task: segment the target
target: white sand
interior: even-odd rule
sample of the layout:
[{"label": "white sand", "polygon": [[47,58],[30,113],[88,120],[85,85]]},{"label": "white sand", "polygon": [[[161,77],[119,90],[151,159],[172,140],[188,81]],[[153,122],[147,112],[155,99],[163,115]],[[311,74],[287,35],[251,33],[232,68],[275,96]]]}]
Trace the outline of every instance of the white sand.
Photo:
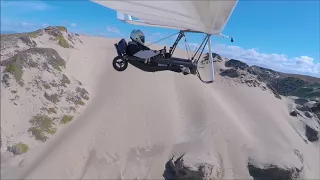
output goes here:
[{"label": "white sand", "polygon": [[[78,44],[76,50],[57,49],[61,56],[68,59],[66,73],[81,81],[90,93],[90,102],[77,118],[59,131],[56,136],[48,141],[42,146],[32,149],[23,157],[25,163],[23,167],[6,166],[2,168],[1,178],[52,179],[132,179],[136,178],[163,179],[164,164],[173,156],[186,153],[185,158],[186,162],[193,166],[198,163],[211,163],[218,167],[217,174],[221,171],[224,179],[251,179],[247,167],[247,161],[249,157],[262,166],[271,163],[286,167],[290,166],[301,167],[301,163],[293,150],[297,149],[304,155],[304,168],[307,179],[319,179],[319,145],[310,143],[306,144],[297,131],[295,125],[296,120],[289,115],[289,110],[286,99],[280,100],[274,97],[270,92],[240,84],[231,86],[222,78],[217,75],[216,80],[213,84],[202,84],[196,76],[186,76],[172,72],[165,72],[151,73],[143,72],[130,65],[126,71],[122,72],[115,71],[112,66],[112,60],[116,54],[113,44],[119,40],[99,37],[80,36],[84,44]],[[1,110],[5,108],[2,103]],[[219,68],[224,66],[220,63]],[[5,107],[9,111],[10,107]]]}]

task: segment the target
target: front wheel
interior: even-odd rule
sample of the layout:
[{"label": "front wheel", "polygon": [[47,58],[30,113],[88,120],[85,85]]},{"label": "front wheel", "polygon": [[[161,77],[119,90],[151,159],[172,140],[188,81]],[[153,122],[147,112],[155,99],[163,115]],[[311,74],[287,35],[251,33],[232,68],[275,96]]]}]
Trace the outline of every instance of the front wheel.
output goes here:
[{"label": "front wheel", "polygon": [[128,62],[122,59],[120,59],[122,58],[118,56],[114,58],[113,62],[113,66],[115,70],[120,71],[124,71],[128,66]]}]

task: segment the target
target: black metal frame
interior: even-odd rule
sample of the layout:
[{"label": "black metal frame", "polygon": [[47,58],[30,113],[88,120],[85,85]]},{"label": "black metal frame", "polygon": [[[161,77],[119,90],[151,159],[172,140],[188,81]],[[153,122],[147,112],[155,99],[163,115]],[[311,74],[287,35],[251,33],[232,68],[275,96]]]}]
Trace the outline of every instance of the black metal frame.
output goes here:
[{"label": "black metal frame", "polygon": [[[200,46],[192,57],[191,59],[183,59],[175,57],[172,57],[173,54],[180,40],[185,36],[185,32],[201,33],[202,32],[198,32],[186,30],[180,30],[178,37],[170,48],[168,54],[166,51],[165,54],[161,54],[152,58],[146,63],[145,64],[145,59],[137,58],[139,57],[130,56],[123,52],[119,49],[118,44],[114,44],[117,51],[118,56],[113,61],[121,59],[125,61],[121,63],[129,63],[138,68],[144,71],[151,72],[167,70],[170,70],[176,72],[181,72],[180,66],[181,67],[182,66],[187,67],[191,69],[191,74],[197,75],[202,82],[205,83],[211,83],[214,81],[204,81],[202,80],[197,68],[197,64],[204,50],[206,45],[210,39],[210,35],[207,34]],[[201,49],[201,53],[198,56],[198,58],[195,58],[198,53]],[[122,70],[118,71],[122,71],[126,68],[127,64],[125,64],[125,68]],[[164,66],[159,66],[159,64],[163,65]]]}]

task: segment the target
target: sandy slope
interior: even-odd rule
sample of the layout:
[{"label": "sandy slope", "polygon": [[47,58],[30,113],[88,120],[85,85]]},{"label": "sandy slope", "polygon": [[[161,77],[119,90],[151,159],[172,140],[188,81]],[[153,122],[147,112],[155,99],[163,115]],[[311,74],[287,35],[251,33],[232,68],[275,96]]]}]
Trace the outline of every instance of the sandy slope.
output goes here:
[{"label": "sandy slope", "polygon": [[311,179],[319,177],[319,146],[314,144],[306,144],[293,127],[293,118],[289,116],[287,101],[277,99],[270,93],[257,88],[251,88],[244,85],[230,86],[218,77],[216,83],[209,85],[202,84],[196,76],[187,76],[171,72],[145,73],[129,65],[128,69],[121,73],[114,71],[111,62],[116,53],[113,44],[118,40],[82,36],[83,45],[79,46],[79,50],[71,51],[67,66],[67,72],[81,81],[91,94],[90,103],[76,120],[65,126],[57,136],[38,149],[32,149],[25,158],[26,165],[20,168],[8,167],[2,169],[2,178],[50,179],[111,179],[118,178],[131,179],[135,178],[162,179],[165,163],[174,155],[180,155],[186,153],[185,158],[186,162],[193,166],[198,163],[206,162],[217,166],[213,174],[224,179],[251,179],[246,166],[249,157],[258,164],[262,165],[272,163],[282,166],[292,166],[299,167],[303,165],[292,150],[297,149],[304,155],[304,161],[306,177]]}]

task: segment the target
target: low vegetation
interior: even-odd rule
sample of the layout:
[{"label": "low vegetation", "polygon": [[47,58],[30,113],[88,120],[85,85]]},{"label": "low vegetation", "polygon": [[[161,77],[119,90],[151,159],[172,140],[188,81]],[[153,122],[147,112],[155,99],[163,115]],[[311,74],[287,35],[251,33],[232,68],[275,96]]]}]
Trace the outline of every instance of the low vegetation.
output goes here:
[{"label": "low vegetation", "polygon": [[34,136],[36,140],[41,140],[39,141],[45,142],[48,138],[45,134],[40,128],[36,127],[30,127],[28,131],[29,132]]},{"label": "low vegetation", "polygon": [[56,37],[57,40],[59,45],[62,47],[67,48],[69,47],[69,45],[66,40],[63,36],[60,35]]},{"label": "low vegetation", "polygon": [[52,108],[46,108],[44,107],[40,109],[43,111],[45,111],[49,114],[57,114],[57,112],[55,108],[51,107]]},{"label": "low vegetation", "polygon": [[77,94],[78,92],[82,98],[86,100],[90,100],[89,99],[88,93],[89,94],[85,88],[83,88],[77,87],[76,90]]},{"label": "low vegetation", "polygon": [[77,105],[81,105],[84,106],[86,104],[80,99],[78,101],[77,99],[74,103]]},{"label": "low vegetation", "polygon": [[44,97],[51,102],[53,102],[55,104],[59,102],[60,102],[59,97],[59,95],[55,93],[50,95],[49,94],[45,92]]},{"label": "low vegetation", "polygon": [[22,67],[21,69],[15,61],[11,61],[10,64],[9,62],[5,69],[5,72],[7,72],[11,74],[15,77],[16,82],[18,82],[22,87],[23,85],[23,79],[22,81],[23,72]]},{"label": "low vegetation", "polygon": [[29,148],[28,145],[21,142],[15,144],[11,147],[8,147],[8,151],[12,152],[14,155],[18,155],[28,152]]},{"label": "low vegetation", "polygon": [[318,83],[313,83],[315,84],[311,84],[300,88],[289,94],[291,95],[299,97],[308,98],[313,98],[320,97],[320,84]]},{"label": "low vegetation", "polygon": [[76,112],[76,108],[74,107],[69,107],[69,110],[75,112]]},{"label": "low vegetation", "polygon": [[34,38],[38,37],[38,33],[39,32],[36,31],[32,32],[28,33],[28,34],[30,38]]},{"label": "low vegetation", "polygon": [[26,153],[29,149],[28,145],[21,142],[18,143],[14,145],[17,149],[20,149],[18,150],[22,153]]},{"label": "low vegetation", "polygon": [[42,84],[45,89],[51,89],[51,86],[49,85],[50,84],[44,81],[42,81]]},{"label": "low vegetation", "polygon": [[63,26],[56,26],[57,29],[61,31],[65,31],[66,33],[67,29],[67,28]]},{"label": "low vegetation", "polygon": [[67,87],[66,83],[67,84],[70,84],[71,83],[68,77],[64,74],[63,75],[61,81],[61,86]]},{"label": "low vegetation", "polygon": [[74,96],[69,96],[65,99],[69,102],[72,102],[76,105],[83,105],[81,106],[85,105],[85,104],[81,98],[82,97]]},{"label": "low vegetation", "polygon": [[73,120],[73,116],[68,115],[64,115],[61,120],[61,124],[65,124]]},{"label": "low vegetation", "polygon": [[55,69],[59,71],[61,71],[61,70],[60,66],[61,67],[65,68],[66,65],[65,60],[62,59],[62,58],[58,58],[60,59],[54,60],[49,61],[49,64]]},{"label": "low vegetation", "polygon": [[54,126],[55,125],[52,118],[49,117],[45,115],[35,115],[37,116],[33,116],[31,120],[29,122],[33,125],[31,126],[33,127],[29,128],[29,132],[31,132],[34,137],[35,135],[36,140],[46,141],[49,138],[45,135],[48,134],[52,135],[55,134],[57,130]]}]

